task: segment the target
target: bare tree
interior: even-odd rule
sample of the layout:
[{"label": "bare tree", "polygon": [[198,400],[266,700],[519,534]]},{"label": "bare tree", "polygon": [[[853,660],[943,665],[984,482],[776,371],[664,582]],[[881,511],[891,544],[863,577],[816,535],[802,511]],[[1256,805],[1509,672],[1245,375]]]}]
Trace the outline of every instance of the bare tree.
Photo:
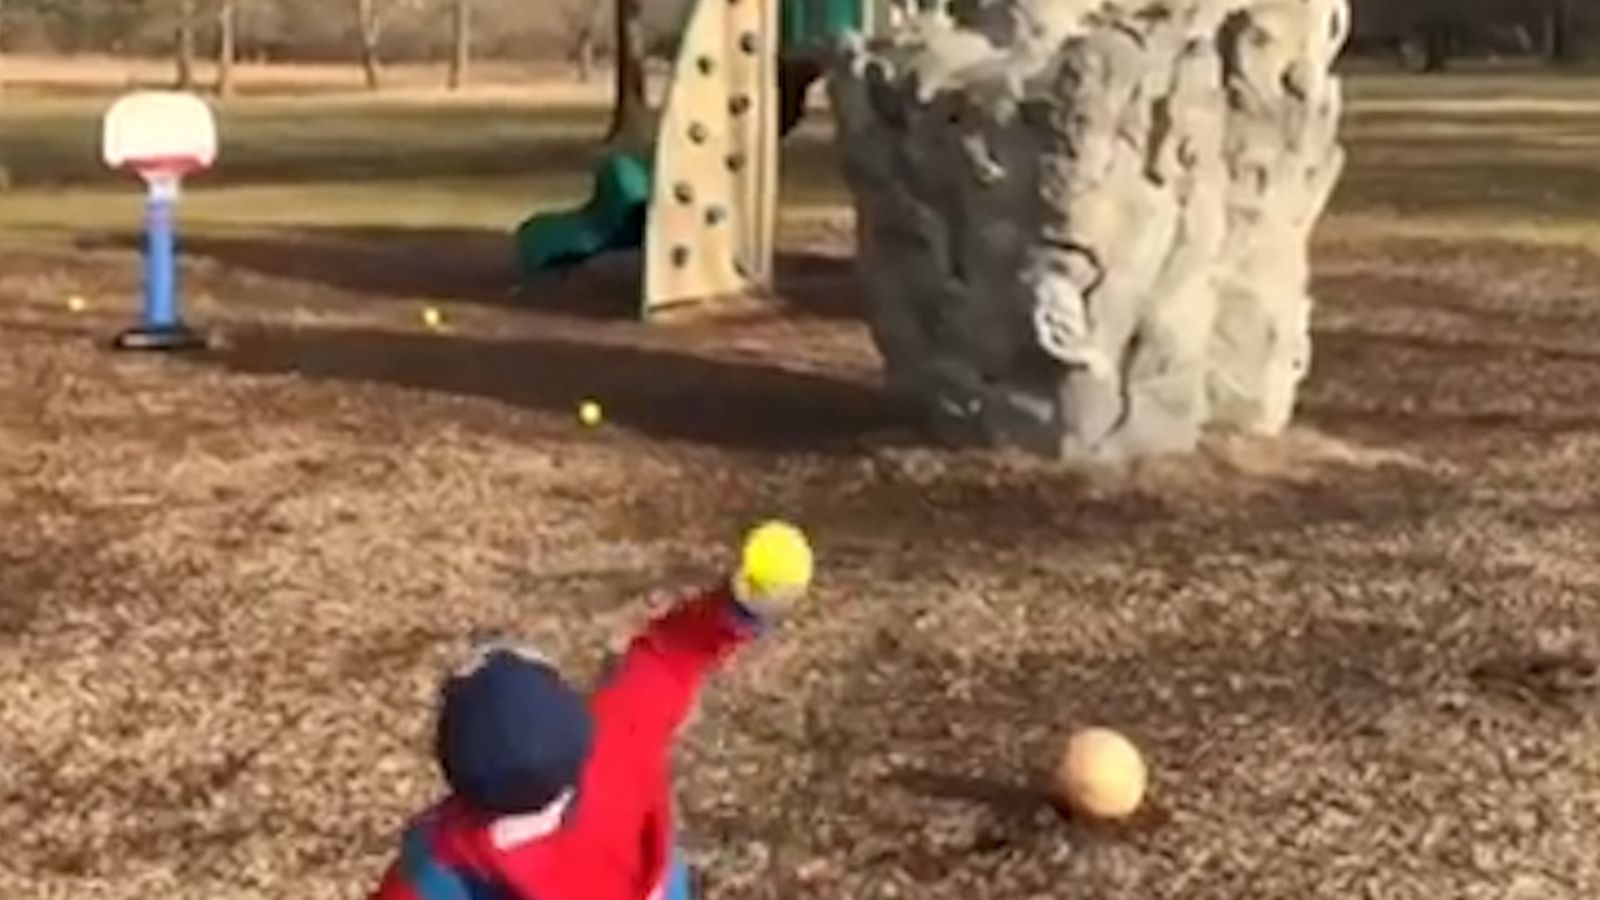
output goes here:
[{"label": "bare tree", "polygon": [[[4,57],[5,39],[5,0],[0,0],[0,96],[4,95],[4,71],[5,61]],[[0,157],[0,191],[6,190],[11,186],[10,174],[3,157]]]},{"label": "bare tree", "polygon": [[567,60],[573,64],[576,76],[580,81],[587,82],[593,78],[606,11],[606,3],[595,0],[570,0],[561,9],[561,30]]},{"label": "bare tree", "polygon": [[195,0],[179,0],[174,48],[177,86],[180,90],[192,90],[195,84]]},{"label": "bare tree", "polygon": [[1454,51],[1456,40],[1456,30],[1453,23],[1443,18],[1431,18],[1421,23],[1419,32],[1422,48],[1421,69],[1426,72],[1441,72],[1447,69]]},{"label": "bare tree", "polygon": [[1544,31],[1546,56],[1551,62],[1568,63],[1575,61],[1577,54],[1576,41],[1574,40],[1575,18],[1572,0],[1546,0],[1544,12],[1545,27]]},{"label": "bare tree", "polygon": [[645,63],[648,49],[642,13],[642,0],[615,0],[613,50],[615,57],[615,91],[611,121],[606,136],[607,141],[639,140],[647,126],[648,116]]},{"label": "bare tree", "polygon": [[219,0],[217,17],[218,37],[216,63],[217,67],[216,92],[220,97],[231,97],[234,92],[233,68],[236,57],[237,31],[237,0]]},{"label": "bare tree", "polygon": [[449,89],[453,91],[463,88],[467,80],[472,54],[472,0],[454,0],[452,10],[452,22],[453,44],[448,80]]},{"label": "bare tree", "polygon": [[355,10],[357,18],[357,28],[360,46],[360,61],[368,90],[380,90],[382,81],[380,47],[382,28],[382,13],[377,0],[355,0]]},{"label": "bare tree", "polygon": [[564,58],[573,65],[576,76],[580,81],[587,82],[593,78],[608,6],[606,0],[565,0],[558,8],[561,41]]}]

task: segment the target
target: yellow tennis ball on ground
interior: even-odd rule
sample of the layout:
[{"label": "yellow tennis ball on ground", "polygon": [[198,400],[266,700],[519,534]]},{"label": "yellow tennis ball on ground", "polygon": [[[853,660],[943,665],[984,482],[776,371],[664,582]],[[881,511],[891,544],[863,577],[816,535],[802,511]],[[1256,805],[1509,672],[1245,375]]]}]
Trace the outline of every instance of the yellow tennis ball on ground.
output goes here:
[{"label": "yellow tennis ball on ground", "polygon": [[1095,727],[1080,730],[1071,736],[1055,770],[1055,788],[1058,800],[1070,810],[1094,819],[1109,820],[1122,819],[1132,815],[1141,806],[1147,787],[1148,772],[1144,759],[1132,742],[1119,733],[1107,728]]},{"label": "yellow tennis ball on ground", "polygon": [[590,400],[580,404],[579,411],[579,418],[585,425],[594,426],[601,422],[603,415],[602,408],[598,402]]},{"label": "yellow tennis ball on ground", "polygon": [[764,591],[805,589],[812,579],[814,562],[812,550],[804,533],[792,524],[779,521],[769,521],[758,526],[748,534],[743,547],[742,570],[752,587]]},{"label": "yellow tennis ball on ground", "polygon": [[67,299],[67,306],[70,311],[75,312],[82,312],[87,308],[87,304],[84,298],[74,294]]},{"label": "yellow tennis ball on ground", "polygon": [[423,309],[422,314],[422,318],[425,324],[431,328],[438,328],[443,324],[444,318],[442,313],[437,307],[429,306]]}]

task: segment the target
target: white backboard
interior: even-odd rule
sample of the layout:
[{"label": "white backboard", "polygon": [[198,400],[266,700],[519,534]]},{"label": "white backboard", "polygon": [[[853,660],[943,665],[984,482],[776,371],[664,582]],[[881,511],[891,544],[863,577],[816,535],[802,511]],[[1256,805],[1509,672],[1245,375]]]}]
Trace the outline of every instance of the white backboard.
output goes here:
[{"label": "white backboard", "polygon": [[196,95],[181,92],[141,91],[123,96],[112,105],[104,119],[102,153],[107,166],[117,169],[166,168],[207,169],[216,161],[218,140],[215,119],[209,106]]}]

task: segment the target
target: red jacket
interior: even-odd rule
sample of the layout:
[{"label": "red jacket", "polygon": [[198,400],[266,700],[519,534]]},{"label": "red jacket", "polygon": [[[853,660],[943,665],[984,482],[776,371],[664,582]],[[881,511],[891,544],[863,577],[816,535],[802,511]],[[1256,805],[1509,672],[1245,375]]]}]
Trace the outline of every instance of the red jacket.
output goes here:
[{"label": "red jacket", "polygon": [[514,821],[479,813],[452,796],[435,805],[412,825],[406,848],[386,872],[371,900],[647,900],[659,890],[667,873],[675,836],[669,768],[670,747],[708,675],[756,632],[755,623],[722,588],[692,596],[652,622],[633,642],[591,702],[595,723],[594,744],[570,808],[553,830],[532,825],[538,836],[516,840],[503,834],[518,827]]}]

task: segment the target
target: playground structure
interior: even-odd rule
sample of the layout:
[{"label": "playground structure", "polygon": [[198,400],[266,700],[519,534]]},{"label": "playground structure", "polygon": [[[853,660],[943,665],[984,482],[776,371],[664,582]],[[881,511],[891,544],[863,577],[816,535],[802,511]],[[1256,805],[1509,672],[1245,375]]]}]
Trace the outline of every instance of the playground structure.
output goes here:
[{"label": "playground structure", "polygon": [[891,389],[911,399],[952,442],[1017,447],[1055,458],[1107,463],[1192,450],[1208,428],[1270,436],[1286,429],[1311,361],[1310,237],[1343,170],[1341,79],[1333,67],[1351,24],[1347,0],[1159,0],[1135,5],[1086,0],[999,0],[964,4],[947,22],[931,16],[874,44],[843,47],[829,80],[844,174],[855,200],[857,249],[872,328]]},{"label": "playground structure", "polygon": [[1309,236],[1343,170],[1341,82],[1333,67],[1350,29],[1349,0],[1153,0],[1135,10],[1102,0],[917,0],[658,0],[657,19],[670,22],[686,7],[659,125],[647,159],[615,153],[601,164],[591,204],[574,213],[534,216],[518,233],[524,275],[573,264],[610,250],[643,246],[641,317],[770,293],[774,261],[780,132],[798,119],[799,85],[826,69],[844,175],[855,201],[857,248],[872,329],[892,389],[922,408],[937,430],[956,443],[1011,446],[1055,458],[1105,462],[1191,451],[1208,428],[1269,435],[1286,429],[1310,361]]},{"label": "playground structure", "polygon": [[141,91],[123,96],[110,107],[103,122],[102,153],[105,163],[114,170],[135,172],[147,186],[145,221],[144,284],[142,322],[119,335],[115,344],[120,349],[175,350],[203,347],[203,338],[186,326],[181,315],[176,257],[176,229],[174,219],[184,177],[211,167],[217,158],[218,142],[215,118],[206,103],[195,95],[181,92]]},{"label": "playground structure", "polygon": [[534,215],[519,226],[515,240],[523,279],[577,265],[605,252],[643,249],[640,313],[645,320],[673,310],[735,297],[760,297],[771,289],[779,187],[779,143],[801,119],[808,87],[818,78],[833,47],[849,33],[871,33],[886,24],[889,8],[885,0],[695,0],[684,17],[653,147],[614,149],[598,162],[590,201],[575,210]]}]

